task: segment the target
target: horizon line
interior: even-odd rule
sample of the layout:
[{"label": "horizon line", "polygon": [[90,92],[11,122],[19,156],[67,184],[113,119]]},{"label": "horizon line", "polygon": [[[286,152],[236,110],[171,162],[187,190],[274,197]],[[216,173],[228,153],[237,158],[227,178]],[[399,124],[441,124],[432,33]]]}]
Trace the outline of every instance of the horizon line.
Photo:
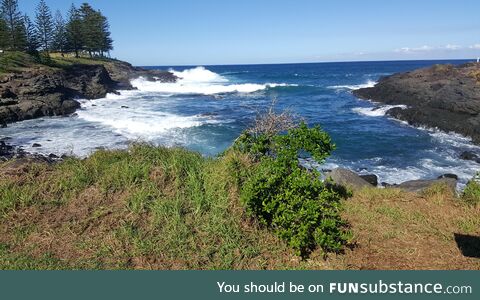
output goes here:
[{"label": "horizon line", "polygon": [[430,61],[465,61],[472,60],[472,62],[476,62],[478,58],[455,58],[451,59],[447,58],[440,58],[438,59],[393,59],[381,60],[383,59],[375,60],[350,60],[340,61],[342,60],[334,61],[328,61],[306,62],[290,62],[268,63],[236,63],[214,64],[179,64],[157,65],[134,65],[137,67],[178,67],[213,66],[244,66],[267,65],[285,65],[308,64],[318,64],[341,63],[354,63],[389,62],[407,62]]}]

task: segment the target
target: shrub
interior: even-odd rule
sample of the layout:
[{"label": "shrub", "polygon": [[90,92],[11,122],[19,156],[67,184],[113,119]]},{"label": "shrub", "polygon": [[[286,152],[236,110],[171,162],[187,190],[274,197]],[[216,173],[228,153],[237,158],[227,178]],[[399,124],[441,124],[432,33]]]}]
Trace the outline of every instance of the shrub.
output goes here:
[{"label": "shrub", "polygon": [[319,126],[310,128],[302,121],[298,126],[289,129],[287,133],[274,135],[265,133],[253,134],[251,130],[243,133],[234,145],[234,149],[248,153],[258,160],[258,165],[255,171],[244,183],[241,190],[241,199],[250,214],[258,218],[261,223],[272,228],[277,235],[284,240],[299,254],[305,256],[319,245],[325,251],[340,251],[349,238],[349,233],[345,230],[346,224],[340,217],[340,196],[331,187],[324,184],[320,179],[320,175],[317,170],[310,171],[301,166],[299,162],[299,157],[308,156],[320,163],[333,151],[335,147],[330,138]]},{"label": "shrub", "polygon": [[480,202],[480,183],[477,181],[480,176],[480,172],[476,177],[469,182],[466,187],[463,194],[463,199],[468,203],[474,205],[478,205]]}]

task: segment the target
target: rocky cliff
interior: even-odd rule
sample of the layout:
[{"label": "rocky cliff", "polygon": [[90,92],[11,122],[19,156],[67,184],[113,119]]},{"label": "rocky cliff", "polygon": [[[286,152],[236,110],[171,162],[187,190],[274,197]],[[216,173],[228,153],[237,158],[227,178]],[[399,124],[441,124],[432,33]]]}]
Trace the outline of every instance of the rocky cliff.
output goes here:
[{"label": "rocky cliff", "polygon": [[475,143],[480,144],[480,63],[470,63],[459,66],[447,65],[436,65],[432,67],[420,69],[409,72],[396,74],[380,79],[379,83],[373,87],[356,90],[354,93],[357,97],[387,104],[400,104],[407,105],[407,109],[393,108],[386,113],[392,116],[405,121],[412,125],[419,126],[435,127],[448,132],[452,131],[471,137]]},{"label": "rocky cliff", "polygon": [[141,76],[160,81],[171,82],[176,80],[175,76],[168,72],[141,69],[120,61],[110,60],[97,62],[92,61],[87,64],[76,63],[60,68],[39,65],[30,67],[21,72],[0,74],[0,125],[4,126],[8,123],[45,116],[63,115],[73,113],[80,105],[75,99],[83,98],[90,99],[102,98],[107,94],[119,89],[132,89],[130,79]]}]

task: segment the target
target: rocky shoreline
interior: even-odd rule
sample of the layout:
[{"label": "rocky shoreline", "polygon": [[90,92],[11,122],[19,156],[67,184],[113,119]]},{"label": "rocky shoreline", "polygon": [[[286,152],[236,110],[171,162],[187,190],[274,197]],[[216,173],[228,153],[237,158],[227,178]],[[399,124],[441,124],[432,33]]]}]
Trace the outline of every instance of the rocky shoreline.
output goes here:
[{"label": "rocky shoreline", "polygon": [[[0,119],[2,124],[46,116],[73,114],[80,105],[75,99],[79,98],[90,99],[104,98],[107,93],[114,93],[118,90],[126,90],[133,89],[129,80],[142,76],[152,81],[175,82],[177,78],[170,72],[142,69],[120,61],[112,61],[107,64],[77,64],[64,69],[48,70],[34,68],[26,72],[11,74],[0,77]],[[388,111],[389,115],[408,122],[413,125],[420,125],[439,128],[446,131],[453,131],[477,137],[473,141],[480,142],[480,126],[474,126],[479,119],[480,107],[480,77],[470,77],[475,72],[480,72],[480,64],[469,64],[458,67],[450,66],[439,66],[383,77],[375,87],[356,90],[354,93],[357,97],[387,104],[406,105],[406,109],[395,108]],[[332,178],[335,183],[355,190],[367,187],[389,187],[402,189],[411,192],[421,192],[436,184],[445,184],[450,191],[455,192],[458,178],[453,174],[446,174],[434,179],[409,181],[394,185],[379,181],[375,174],[361,175],[346,169],[338,168],[325,173],[326,177]],[[54,154],[46,155],[28,153],[22,149],[8,144],[8,139],[3,138],[0,142],[0,161],[13,161],[55,163],[65,159]],[[459,158],[480,162],[480,155],[465,151]]]},{"label": "rocky shoreline", "polygon": [[55,68],[36,66],[20,73],[4,74],[0,76],[0,125],[6,127],[8,123],[48,116],[69,115],[81,106],[75,99],[96,99],[105,97],[107,93],[114,93],[118,90],[133,89],[130,83],[130,79],[142,76],[154,81],[173,82],[177,79],[172,73],[164,71],[142,69],[121,61],[111,60],[105,63],[94,64],[76,64],[63,68]]},{"label": "rocky shoreline", "polygon": [[472,138],[473,143],[480,144],[480,63],[469,63],[460,66],[446,65],[439,65],[384,77],[373,87],[358,89],[352,93],[359,98],[391,105],[405,105],[406,109],[398,107],[388,110],[387,114],[397,119],[405,121],[414,126],[423,126],[439,129],[446,132],[455,132]]}]

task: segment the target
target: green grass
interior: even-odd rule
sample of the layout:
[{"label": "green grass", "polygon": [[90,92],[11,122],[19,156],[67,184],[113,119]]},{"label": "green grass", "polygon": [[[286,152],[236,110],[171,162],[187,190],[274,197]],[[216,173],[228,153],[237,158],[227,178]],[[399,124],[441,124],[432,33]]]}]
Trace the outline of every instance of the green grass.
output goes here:
[{"label": "green grass", "polygon": [[[19,165],[14,162],[2,163],[0,177],[0,269],[307,269],[346,268],[377,269],[431,268],[442,269],[455,268],[480,269],[478,262],[461,256],[453,237],[454,233],[479,235],[479,207],[468,205],[438,187],[422,194],[407,193],[397,189],[367,189],[357,192],[342,204],[342,215],[349,222],[357,247],[345,254],[331,255],[326,261],[320,249],[303,261],[272,230],[259,225],[255,219],[249,217],[239,199],[240,186],[257,170],[257,165],[248,156],[230,149],[219,158],[206,158],[197,153],[178,148],[167,148],[133,144],[127,151],[110,151],[100,150],[85,159],[71,158],[53,166],[35,163]],[[448,255],[452,262],[443,258]]]},{"label": "green grass", "polygon": [[23,52],[11,51],[6,51],[0,54],[0,73],[19,72],[23,71],[26,68],[28,68],[36,64],[35,58]]},{"label": "green grass", "polygon": [[[238,181],[254,167],[246,156],[232,151],[218,159],[204,158],[200,154],[182,149],[157,148],[145,145],[134,145],[127,151],[98,151],[85,160],[72,158],[54,166],[30,164],[20,176],[9,176],[0,178],[0,241],[4,242],[0,257],[0,269],[32,268],[41,269],[71,268],[76,269],[122,269],[141,268],[172,269],[293,268],[303,268],[304,262],[296,262],[293,252],[266,229],[262,228],[246,215],[238,200]],[[285,259],[271,258],[275,254]],[[10,168],[7,162],[2,168]]]},{"label": "green grass", "polygon": [[49,68],[56,69],[68,68],[69,67],[76,64],[97,65],[105,65],[115,60],[107,58],[91,58],[84,56],[77,58],[73,57],[72,54],[65,54],[63,58],[60,53],[50,53],[48,57],[41,53],[37,56],[34,56],[24,52],[16,51],[6,51],[0,54],[0,74],[5,73],[18,73],[26,71],[31,68],[40,68],[38,67],[49,69]]},{"label": "green grass", "polygon": [[467,185],[464,191],[463,198],[464,201],[472,205],[476,205],[480,204],[480,183],[474,179],[472,179]]}]

